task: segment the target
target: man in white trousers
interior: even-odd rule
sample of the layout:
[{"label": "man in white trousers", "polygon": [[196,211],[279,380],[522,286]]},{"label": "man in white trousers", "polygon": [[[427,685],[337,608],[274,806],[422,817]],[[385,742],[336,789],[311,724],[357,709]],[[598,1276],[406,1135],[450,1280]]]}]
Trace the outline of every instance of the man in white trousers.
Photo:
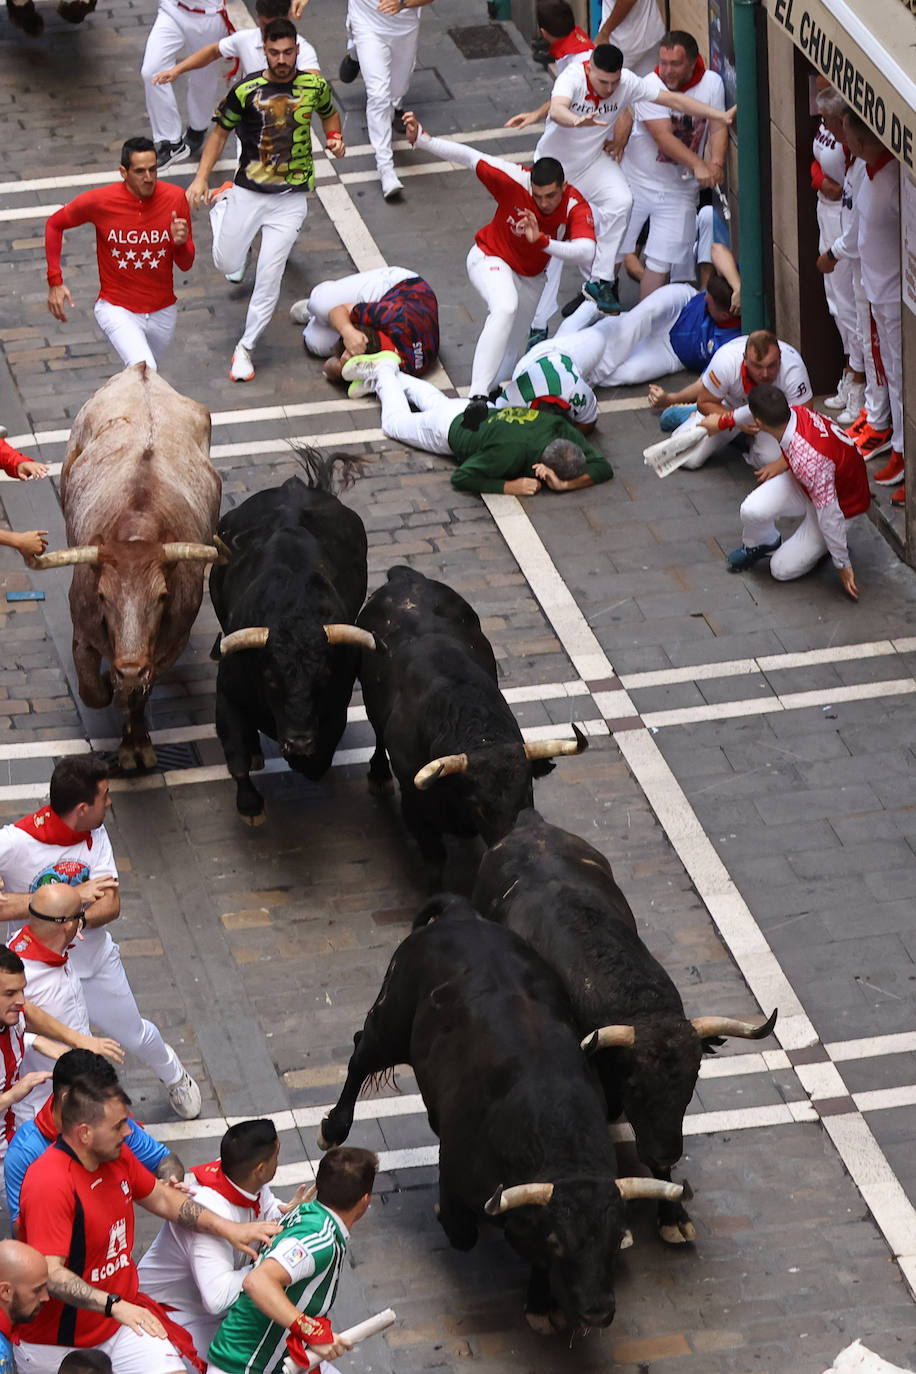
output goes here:
[{"label": "man in white trousers", "polygon": [[354,61],[362,75],[366,91],[366,115],[369,140],[373,147],[383,195],[386,201],[397,200],[404,188],[395,171],[391,142],[392,117],[403,107],[415,65],[419,38],[421,11],[432,0],[348,0],[347,19],[348,34],[356,55]]},{"label": "man in white trousers", "polygon": [[157,166],[162,170],[198,154],[203,144],[218,97],[219,84],[227,69],[221,64],[195,70],[190,74],[187,85],[188,125],[184,131],[175,92],[170,85],[157,85],[154,79],[159,72],[172,65],[180,51],[192,53],[234,31],[223,0],[195,0],[193,5],[177,0],[159,0],[156,17],[147,39],[141,69],[147,112],[157,153]]},{"label": "man in white trousers", "polygon": [[729,125],[735,112],[717,109],[680,91],[667,90],[658,76],[639,77],[624,67],[621,51],[607,43],[598,45],[583,62],[572,62],[558,77],[553,88],[546,128],[534,151],[537,158],[557,158],[570,181],[588,201],[595,215],[597,243],[591,278],[582,289],[604,313],[617,314],[620,309],[615,282],[617,264],[633,201],[632,194],[619,164],[607,154],[606,144],[612,142],[616,120],[634,102],[645,101],[719,124]]},{"label": "man in white trousers", "polygon": [[429,284],[414,272],[399,266],[384,266],[318,283],[307,298],[296,302],[289,313],[294,322],[304,324],[303,341],[307,352],[326,359],[323,372],[328,381],[342,382],[342,367],[351,357],[388,350],[398,353],[403,368],[412,375],[421,376],[435,365],[439,348],[438,300]]},{"label": "man in white trousers", "polygon": [[[153,78],[154,85],[169,85],[185,74],[218,62],[221,57],[229,59],[237,64],[236,76],[262,71],[266,64],[263,39],[264,30],[272,20],[279,18],[293,18],[293,9],[287,0],[256,0],[255,11],[256,27],[237,30],[195,51],[168,69],[158,72]],[[317,54],[312,44],[299,34],[297,48],[297,69],[321,73]]]},{"label": "man in white trousers", "polygon": [[79,978],[91,1020],[125,1049],[137,1055],[167,1087],[172,1108],[183,1119],[197,1118],[202,1107],[199,1088],[154,1024],[141,1017],[122,964],[118,947],[106,928],[120,916],[117,870],[103,819],[111,803],[107,764],[93,755],[78,755],[59,760],[51,776],[49,805],[0,830],[0,872],[5,888],[0,898],[0,918],[20,926],[29,919],[30,895],[46,884],[65,883],[78,892],[84,908],[86,926],[71,955],[72,966]]},{"label": "man in white trousers", "polygon": [[473,170],[498,204],[494,218],[477,233],[467,258],[468,278],[489,309],[486,321],[476,346],[472,367],[469,405],[465,419],[466,427],[478,426],[486,416],[488,395],[496,383],[508,378],[523,348],[545,280],[547,264],[555,257],[587,268],[595,249],[594,224],[590,207],[578,190],[566,181],[562,165],[553,158],[539,158],[529,170],[501,159],[489,157],[466,145],[426,135],[410,111],[403,117],[410,144]]},{"label": "man in white trousers", "polygon": [[[192,210],[209,201],[214,265],[226,275],[241,272],[255,235],[262,232],[255,283],[249,303],[244,330],[234,350],[229,373],[231,380],[245,383],[256,375],[251,353],[272,318],[279,297],[285,264],[307,213],[307,192],[315,186],[310,124],[313,112],[321,119],[329,150],[335,157],[344,157],[345,147],[329,84],[322,75],[297,70],[297,33],[291,20],[273,20],[263,32],[267,69],[240,79],[220,104],[215,115],[215,126],[202,152],[198,171],[187,193]],[[207,178],[222,154],[230,132],[237,132],[241,145],[240,162],[234,183],[226,183],[210,197]]]},{"label": "man in white trousers", "polygon": [[[779,457],[757,470],[757,488],[741,503],[742,545],[726,557],[729,572],[741,572],[769,556],[771,575],[778,580],[792,580],[807,573],[829,552],[844,590],[855,601],[859,594],[847,546],[846,522],[867,510],[871,499],[865,462],[850,438],[827,418],[802,406],[790,406],[783,392],[775,386],[754,386],[748,397],[748,408],[758,427],[779,445]],[[792,535],[782,542],[774,521],[784,517],[801,519]]]},{"label": "man in white trousers", "polygon": [[640,76],[648,75],[654,69],[657,49],[665,27],[656,0],[602,0],[602,22],[596,37],[596,43],[612,43],[622,51],[626,68]]}]

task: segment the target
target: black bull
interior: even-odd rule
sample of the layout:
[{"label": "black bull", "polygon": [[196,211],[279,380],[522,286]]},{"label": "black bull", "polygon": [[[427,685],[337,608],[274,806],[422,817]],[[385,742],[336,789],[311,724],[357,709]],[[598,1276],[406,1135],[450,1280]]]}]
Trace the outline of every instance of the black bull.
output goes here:
[{"label": "black bull", "polygon": [[[683,1149],[683,1118],[693,1093],[703,1053],[713,1052],[724,1036],[758,1039],[771,1033],[777,1012],[760,1025],[714,1015],[687,1020],[681,998],[671,978],[639,938],[634,916],[603,855],[580,837],[547,823],[535,810],[522,811],[511,833],[483,857],[472,898],[477,911],[518,933],[557,971],[571,1000],[579,1032],[587,1038],[583,1047],[593,1052],[612,1121],[624,1113],[634,1129],[638,1153],[657,1178],[667,1180]],[[694,1240],[694,1228],[679,1200],[659,1203],[660,1236],[670,1244]]]},{"label": "black bull", "polygon": [[681,1188],[649,1179],[615,1180],[615,1159],[596,1078],[580,1048],[578,1029],[567,997],[556,975],[523,940],[497,925],[481,921],[465,899],[446,896],[430,900],[391,960],[380,993],[355,1039],[346,1082],[336,1105],[322,1123],[318,1144],[324,1149],[347,1139],[357,1098],[365,1080],[403,1062],[412,1065],[434,1132],[440,1137],[439,1219],[453,1247],[469,1250],[476,1242],[479,1222],[487,1215],[498,1218],[512,1247],[533,1266],[526,1307],[535,1329],[549,1329],[551,1312],[574,1328],[608,1325],[614,1316],[613,1267],[626,1227],[623,1197],[679,1196]]},{"label": "black bull", "polygon": [[360,647],[375,649],[375,641],[353,624],[367,589],[367,539],[360,516],[340,503],[331,487],[335,464],[339,465],[344,486],[359,469],[358,459],[320,457],[316,452],[300,453],[309,480],[292,477],[281,486],[255,494],[222,518],[217,532],[229,559],[211,573],[210,592],[223,632],[217,639],[211,655],[218,660],[216,727],[230,773],[237,782],[237,809],[249,824],[259,824],[265,804],[249,778],[250,770],[264,767],[258,732],[277,740],[290,767],[316,782],[329,768],[346,723]]}]

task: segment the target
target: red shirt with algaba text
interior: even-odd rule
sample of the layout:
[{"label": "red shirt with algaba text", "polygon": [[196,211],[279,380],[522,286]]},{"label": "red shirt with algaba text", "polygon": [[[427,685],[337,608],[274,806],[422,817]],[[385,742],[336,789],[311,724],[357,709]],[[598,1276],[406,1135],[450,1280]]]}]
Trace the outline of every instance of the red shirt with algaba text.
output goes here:
[{"label": "red shirt with algaba text", "polygon": [[[190,270],[196,254],[190,228],[190,212],[184,189],[169,183],[158,181],[150,198],[138,198],[122,181],[81,194],[50,216],[46,224],[45,239],[49,287],[62,284],[60,261],[64,231],[90,222],[95,226],[98,267],[100,282],[99,297],[136,314],[152,313],[174,304],[173,263],[182,271]],[[172,213],[189,223],[189,237],[183,245],[174,245],[171,236]]]}]

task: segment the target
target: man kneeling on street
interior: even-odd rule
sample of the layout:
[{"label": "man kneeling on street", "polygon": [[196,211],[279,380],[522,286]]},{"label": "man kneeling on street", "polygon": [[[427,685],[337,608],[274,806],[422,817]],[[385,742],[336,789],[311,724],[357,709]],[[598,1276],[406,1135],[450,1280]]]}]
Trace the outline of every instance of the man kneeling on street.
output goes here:
[{"label": "man kneeling on street", "polygon": [[[467,430],[461,422],[469,403],[467,399],[448,397],[431,384],[400,372],[398,354],[384,351],[378,354],[352,358],[343,366],[342,377],[352,381],[350,396],[376,391],[381,403],[381,423],[386,436],[432,453],[458,458],[458,465],[450,480],[456,490],[487,494],[534,495],[544,486],[558,493],[602,483],[614,476],[610,465],[555,405],[542,404],[539,410],[510,405],[503,408],[489,407],[479,428]],[[419,408],[412,413],[410,403]]]}]

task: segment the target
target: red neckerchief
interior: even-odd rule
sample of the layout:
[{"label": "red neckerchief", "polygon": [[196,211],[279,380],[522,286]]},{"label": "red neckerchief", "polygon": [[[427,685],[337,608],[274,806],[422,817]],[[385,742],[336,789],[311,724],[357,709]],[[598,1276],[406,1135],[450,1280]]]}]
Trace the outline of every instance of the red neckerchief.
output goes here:
[{"label": "red neckerchief", "polygon": [[741,367],[741,379],[745,394],[748,394],[756,384],[750,376],[747,370],[746,363],[743,359]]},{"label": "red neckerchief", "polygon": [[886,150],[872,163],[866,163],[866,170],[869,180],[873,180],[876,174],[895,158],[890,151]]},{"label": "red neckerchief", "polygon": [[43,843],[67,847],[85,842],[91,851],[93,842],[91,831],[77,831],[68,826],[50,806],[46,805],[34,813],[17,821],[14,825]]},{"label": "red neckerchief", "polygon": [[[698,84],[706,73],[706,68],[704,60],[701,54],[699,54],[694,65],[693,70],[687,81],[677,87],[678,92],[684,92]],[[659,66],[654,69],[656,75],[660,76]]]},{"label": "red neckerchief", "polygon": [[35,1125],[46,1139],[50,1141],[55,1141],[59,1133],[59,1129],[54,1121],[53,1116],[54,1097],[51,1095],[34,1118]]},{"label": "red neckerchief", "polygon": [[18,1344],[20,1339],[18,1329],[15,1331],[7,1313],[0,1308],[0,1333],[5,1336],[14,1344]]},{"label": "red neckerchief", "polygon": [[67,952],[59,954],[51,950],[33,935],[28,927],[23,927],[11,942],[9,947],[23,959],[41,963],[55,967],[60,967],[67,963],[68,956]]},{"label": "red neckerchief", "polygon": [[260,1202],[258,1197],[252,1198],[237,1188],[225,1174],[219,1160],[215,1160],[195,1167],[191,1171],[196,1180],[203,1186],[210,1188],[232,1204],[250,1210],[256,1219],[260,1212]]},{"label": "red neckerchief", "polygon": [[586,93],[585,98],[592,101],[596,107],[600,104],[602,99],[610,99],[612,96],[604,97],[600,97],[593,89],[590,81],[589,68],[590,63],[586,62],[583,65],[583,71],[586,82]]},{"label": "red neckerchief", "polygon": [[577,26],[569,34],[554,41],[549,47],[549,54],[555,60],[581,52],[591,51],[595,45],[581,27]]}]

